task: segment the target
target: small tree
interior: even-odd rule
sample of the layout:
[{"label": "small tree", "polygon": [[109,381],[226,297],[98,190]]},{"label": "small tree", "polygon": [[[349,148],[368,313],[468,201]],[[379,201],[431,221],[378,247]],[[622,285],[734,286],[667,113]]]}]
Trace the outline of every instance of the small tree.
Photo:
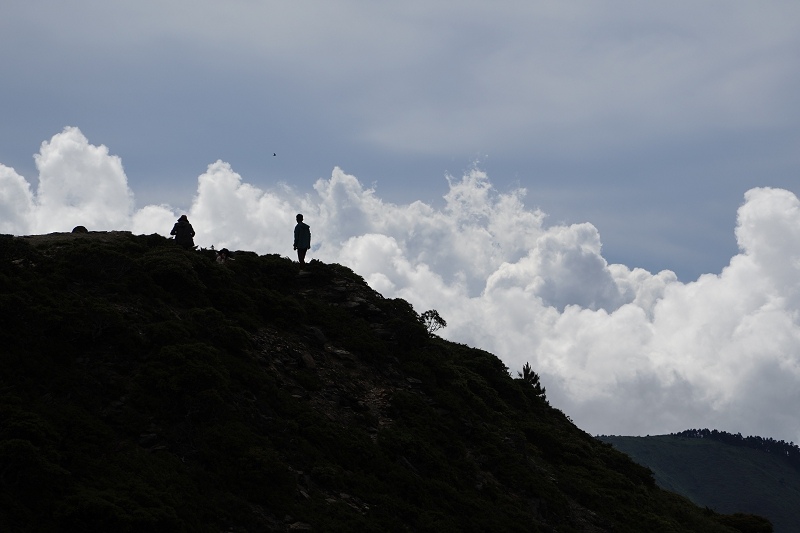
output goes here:
[{"label": "small tree", "polygon": [[535,394],[543,399],[546,399],[546,389],[541,385],[539,376],[533,370],[529,363],[527,361],[522,369],[522,372],[518,372],[518,376],[526,383],[532,386],[534,389]]},{"label": "small tree", "polygon": [[424,312],[420,317],[421,322],[424,324],[429,334],[432,334],[440,329],[446,327],[446,321],[439,315],[438,311],[432,309]]}]

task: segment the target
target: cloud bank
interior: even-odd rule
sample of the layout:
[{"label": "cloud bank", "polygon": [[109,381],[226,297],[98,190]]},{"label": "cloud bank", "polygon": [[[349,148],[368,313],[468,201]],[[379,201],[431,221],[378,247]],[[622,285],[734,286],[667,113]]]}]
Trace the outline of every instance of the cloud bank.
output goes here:
[{"label": "cloud bank", "polygon": [[348,265],[384,296],[405,298],[420,312],[434,307],[448,323],[441,336],[496,353],[514,373],[528,361],[540,375],[552,404],[567,413],[579,427],[591,433],[645,435],[702,427],[800,441],[800,275],[800,200],[788,190],[757,187],[746,192],[734,229],[740,251],[719,274],[709,273],[682,284],[670,270],[654,273],[604,260],[600,235],[593,224],[547,225],[545,213],[525,206],[525,189],[499,194],[485,173],[476,168],[459,178],[448,176],[449,189],[442,209],[417,201],[403,206],[385,202],[356,178],[337,168],[306,193],[281,183],[266,191],[249,184],[224,161],[213,162],[198,179],[196,196],[185,211],[166,204],[136,207],[120,158],[89,142],[79,129],[69,127],[42,145],[34,160],[39,173],[37,190],[13,169],[0,164],[0,231],[19,235],[66,231],[79,224],[93,230],[120,230],[167,235],[177,217],[185,212],[195,226],[197,245],[290,255],[295,214],[302,211],[312,230],[311,258]]}]

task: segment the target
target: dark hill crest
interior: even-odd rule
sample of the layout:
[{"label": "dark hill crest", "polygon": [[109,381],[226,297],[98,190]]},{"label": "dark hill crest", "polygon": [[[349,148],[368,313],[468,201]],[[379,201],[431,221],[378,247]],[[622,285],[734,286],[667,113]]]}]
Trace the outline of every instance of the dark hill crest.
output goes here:
[{"label": "dark hill crest", "polygon": [[0,530],[7,531],[518,531],[598,532],[609,531],[757,531],[758,518],[716,515],[656,486],[652,472],[576,427],[525,379],[516,379],[495,355],[431,335],[416,311],[404,300],[383,298],[347,267],[313,261],[303,268],[284,257],[237,251],[233,262],[215,264],[213,250],[185,251],[159,235],[138,236],[125,232],[90,232],[26,237],[0,236],[0,369]]},{"label": "dark hill crest", "polygon": [[795,533],[800,523],[800,471],[797,466],[797,447],[792,443],[754,436],[743,437],[740,433],[734,434],[719,430],[691,429],[672,434],[641,437],[617,436],[600,436],[599,438],[632,457],[637,462],[651,469],[659,486],[685,496],[697,504],[724,513],[739,511],[758,514],[772,520],[775,533]]}]

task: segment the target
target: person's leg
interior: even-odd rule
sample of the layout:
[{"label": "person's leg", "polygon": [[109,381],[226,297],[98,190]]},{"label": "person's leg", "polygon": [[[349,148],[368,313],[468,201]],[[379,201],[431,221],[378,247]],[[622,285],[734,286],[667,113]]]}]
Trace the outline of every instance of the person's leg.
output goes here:
[{"label": "person's leg", "polygon": [[305,257],[307,250],[308,249],[302,249],[298,248],[297,253],[298,251],[298,259],[301,264],[305,264]]}]

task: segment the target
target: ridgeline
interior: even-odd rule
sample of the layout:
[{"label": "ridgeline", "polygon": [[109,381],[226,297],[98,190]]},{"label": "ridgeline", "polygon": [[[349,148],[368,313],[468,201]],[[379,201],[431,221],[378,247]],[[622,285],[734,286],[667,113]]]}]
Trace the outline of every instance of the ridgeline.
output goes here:
[{"label": "ridgeline", "polygon": [[796,533],[800,527],[800,448],[793,444],[768,438],[756,437],[705,429],[693,429],[674,434],[642,437],[616,436],[601,436],[600,439],[613,445],[639,463],[653,470],[656,482],[661,487],[685,496],[698,505],[723,513],[738,512],[754,513],[767,518],[773,523],[775,533]]},{"label": "ridgeline", "polygon": [[491,353],[443,340],[429,332],[419,314],[404,300],[383,298],[347,267],[313,261],[303,268],[284,257],[240,251],[227,264],[215,264],[213,250],[186,251],[160,235],[136,236],[124,231],[0,238],[0,531],[229,532],[296,531],[337,532],[712,532],[771,531],[768,521],[752,515],[719,514],[656,486],[652,471],[574,426],[528,379],[515,379],[501,361]]}]

